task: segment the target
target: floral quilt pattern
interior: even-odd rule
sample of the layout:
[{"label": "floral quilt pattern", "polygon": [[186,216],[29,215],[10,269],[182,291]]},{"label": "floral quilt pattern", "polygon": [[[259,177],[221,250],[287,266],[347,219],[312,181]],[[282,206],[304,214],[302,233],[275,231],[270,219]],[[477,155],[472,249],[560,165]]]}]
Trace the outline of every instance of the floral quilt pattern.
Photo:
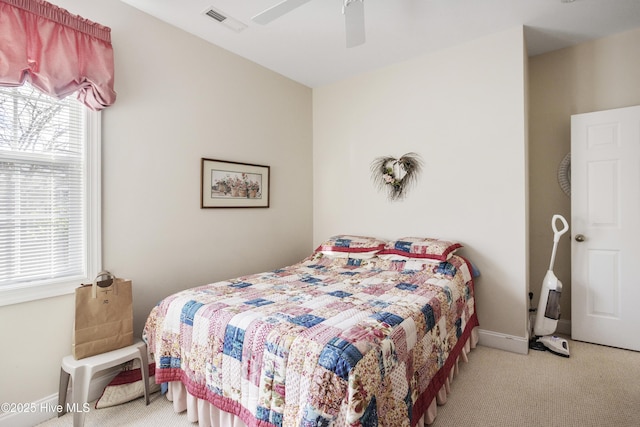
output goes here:
[{"label": "floral quilt pattern", "polygon": [[369,259],[330,258],[317,253],[296,264],[285,268],[194,288],[169,296],[153,308],[146,322],[144,336],[155,359],[157,382],[181,381],[190,393],[240,417],[249,426],[273,427],[350,426],[413,426],[423,414],[444,381],[450,367],[477,321],[471,267],[465,259],[455,256],[445,262],[387,261],[376,257]]}]

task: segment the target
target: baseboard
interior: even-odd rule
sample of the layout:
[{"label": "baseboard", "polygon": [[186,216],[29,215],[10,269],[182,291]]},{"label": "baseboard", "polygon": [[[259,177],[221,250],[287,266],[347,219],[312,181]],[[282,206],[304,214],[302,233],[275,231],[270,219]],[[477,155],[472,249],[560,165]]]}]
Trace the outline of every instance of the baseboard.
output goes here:
[{"label": "baseboard", "polygon": [[[8,402],[15,403],[14,408],[9,408],[13,412],[5,412],[0,415],[0,427],[31,427],[57,416],[58,402],[58,392],[33,402],[28,403]],[[118,366],[117,368],[106,370],[93,377],[89,390],[89,402],[96,400],[100,397],[104,389],[120,370]],[[71,384],[67,394],[69,400],[72,385]]]},{"label": "baseboard", "polygon": [[[521,354],[528,354],[529,344],[529,339],[532,334],[533,323],[535,322],[535,314],[530,315],[529,336],[524,338],[480,329],[479,332],[479,344],[485,346]],[[554,333],[571,337],[571,320],[559,319]]]},{"label": "baseboard", "polygon": [[481,345],[502,350],[520,354],[528,354],[528,347],[529,345],[528,338],[524,337],[520,337],[479,329],[479,345]]}]

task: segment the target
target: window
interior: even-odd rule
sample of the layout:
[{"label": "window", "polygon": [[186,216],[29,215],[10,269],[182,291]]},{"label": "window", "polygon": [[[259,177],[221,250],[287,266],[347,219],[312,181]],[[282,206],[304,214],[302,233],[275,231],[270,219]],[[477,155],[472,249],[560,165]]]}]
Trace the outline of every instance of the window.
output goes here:
[{"label": "window", "polygon": [[100,113],[92,112],[71,96],[58,101],[25,84],[19,87],[0,87],[0,306],[70,293],[81,283],[93,280],[99,268],[100,252],[100,169]]}]

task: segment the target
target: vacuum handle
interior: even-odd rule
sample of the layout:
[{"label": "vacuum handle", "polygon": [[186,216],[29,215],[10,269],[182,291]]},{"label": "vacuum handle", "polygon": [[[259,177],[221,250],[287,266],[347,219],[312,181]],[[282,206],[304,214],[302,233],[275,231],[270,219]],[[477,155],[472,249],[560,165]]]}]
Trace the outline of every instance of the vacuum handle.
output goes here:
[{"label": "vacuum handle", "polygon": [[[552,216],[552,228],[554,232],[554,242],[558,242],[561,236],[566,233],[569,229],[569,226],[566,220],[562,215],[556,214]],[[558,230],[557,225],[557,221],[559,220],[562,222],[563,226],[562,230]]]},{"label": "vacuum handle", "polygon": [[[554,232],[554,237],[553,241],[554,241],[552,253],[549,266],[549,271],[553,270],[554,263],[557,247],[559,241],[561,236],[569,230],[569,226],[565,218],[562,215],[556,214],[552,216],[552,228]],[[558,231],[557,224],[558,219],[562,222],[564,227]]]}]

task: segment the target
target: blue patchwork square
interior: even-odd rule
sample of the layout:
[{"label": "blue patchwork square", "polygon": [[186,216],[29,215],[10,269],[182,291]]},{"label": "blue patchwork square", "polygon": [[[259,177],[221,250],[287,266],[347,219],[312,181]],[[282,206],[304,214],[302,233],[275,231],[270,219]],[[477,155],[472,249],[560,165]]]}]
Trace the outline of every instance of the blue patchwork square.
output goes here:
[{"label": "blue patchwork square", "polygon": [[312,276],[307,276],[302,278],[299,280],[305,283],[308,283],[313,284],[321,281],[321,279],[316,278]]},{"label": "blue patchwork square", "polygon": [[403,282],[396,285],[396,288],[403,290],[409,291],[413,291],[418,288],[418,286],[413,284]]},{"label": "blue patchwork square", "polygon": [[193,327],[193,320],[195,315],[199,308],[203,306],[203,304],[192,300],[189,300],[182,308],[180,322]]},{"label": "blue patchwork square", "polygon": [[347,247],[347,249],[350,245],[351,241],[350,239],[336,239],[335,244],[335,246],[340,247]]},{"label": "blue patchwork square", "polygon": [[230,284],[229,286],[233,288],[245,288],[253,285],[251,283],[243,282],[238,282],[236,283]]},{"label": "blue patchwork square", "polygon": [[271,411],[270,422],[275,425],[275,426],[280,427],[283,425],[283,414],[277,412]]},{"label": "blue patchwork square", "polygon": [[363,356],[357,348],[347,341],[336,337],[327,342],[320,355],[318,363],[321,366],[335,373],[343,379],[348,381],[348,376],[350,371]]},{"label": "blue patchwork square", "polygon": [[443,292],[444,292],[447,298],[447,301],[450,305],[453,301],[451,289],[448,286],[444,286],[443,288]]},{"label": "blue patchwork square", "polygon": [[299,427],[329,427],[332,421],[324,417],[316,411],[308,404],[305,408],[304,414]]},{"label": "blue patchwork square", "polygon": [[347,262],[347,265],[352,266],[361,266],[362,262],[362,259],[349,258]]},{"label": "blue patchwork square", "polygon": [[256,299],[250,300],[245,302],[245,304],[252,305],[259,307],[271,304],[273,304],[273,301],[268,300],[260,298],[258,298]]},{"label": "blue patchwork square", "polygon": [[402,251],[404,252],[411,253],[411,248],[412,242],[402,241],[397,241],[394,246],[396,250]]},{"label": "blue patchwork square", "polygon": [[160,364],[159,368],[167,369],[168,368],[180,368],[181,364],[181,360],[182,359],[168,356],[161,356],[160,359]]},{"label": "blue patchwork square", "polygon": [[374,313],[371,317],[381,322],[386,323],[391,326],[395,326],[403,322],[405,320],[399,316],[392,313],[386,312],[377,312],[379,313]]},{"label": "blue patchwork square", "polygon": [[[281,358],[285,358],[287,356],[288,352],[286,348],[282,347],[275,343],[267,341],[265,344],[265,351],[275,355]],[[274,372],[268,370],[263,374],[270,378],[273,378]]]},{"label": "blue patchwork square", "polygon": [[290,322],[295,324],[309,328],[318,324],[325,320],[325,318],[320,317],[309,314],[304,314],[290,319]]},{"label": "blue patchwork square", "polygon": [[346,271],[344,272],[339,273],[343,275],[352,276],[358,274],[357,272],[349,271]]},{"label": "blue patchwork square", "polygon": [[405,403],[407,407],[408,419],[412,420],[413,406],[411,394],[411,390],[410,388],[407,394],[404,399],[404,403]]},{"label": "blue patchwork square", "polygon": [[242,362],[242,350],[244,338],[245,331],[242,329],[231,325],[227,325],[225,332],[225,336],[223,346],[223,353],[236,359]]},{"label": "blue patchwork square", "polygon": [[456,275],[457,269],[451,263],[447,262],[442,262],[435,268],[435,273],[437,273],[452,277]]},{"label": "blue patchwork square", "polygon": [[327,294],[335,297],[342,298],[347,297],[353,295],[350,293],[339,290],[337,291],[330,292]]},{"label": "blue patchwork square", "polygon": [[257,406],[256,411],[256,418],[263,421],[269,421],[269,415],[271,411],[269,411],[271,410],[261,406]]},{"label": "blue patchwork square", "polygon": [[370,301],[369,304],[374,307],[383,308],[389,307],[390,303],[384,301],[378,300],[372,300],[374,301]]},{"label": "blue patchwork square", "polygon": [[377,402],[374,395],[372,398],[360,419],[360,425],[363,427],[378,427]]},{"label": "blue patchwork square", "polygon": [[435,318],[434,314],[433,309],[430,304],[426,304],[426,305],[422,307],[421,311],[424,315],[427,328],[427,331],[430,331],[435,325]]}]

